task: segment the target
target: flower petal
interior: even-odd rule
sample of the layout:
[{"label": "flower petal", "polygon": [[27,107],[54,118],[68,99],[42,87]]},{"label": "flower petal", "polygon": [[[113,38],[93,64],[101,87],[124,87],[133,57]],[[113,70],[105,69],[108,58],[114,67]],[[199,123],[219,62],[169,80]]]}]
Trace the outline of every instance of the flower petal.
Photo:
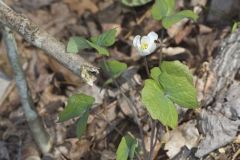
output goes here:
[{"label": "flower petal", "polygon": [[138,35],[134,37],[133,42],[133,46],[137,48],[140,48],[141,47],[141,43],[140,42],[141,37],[142,36]]},{"label": "flower petal", "polygon": [[141,46],[143,43],[147,43],[147,48],[141,51],[145,53],[142,55],[148,55],[152,53],[155,49],[156,48],[153,48],[155,44],[154,40],[153,40],[148,36],[143,36],[141,40]]},{"label": "flower petal", "polygon": [[158,34],[152,31],[153,32],[151,32],[147,35],[151,41],[154,41],[158,39]]},{"label": "flower petal", "polygon": [[149,45],[148,49],[150,53],[154,52],[156,50],[157,46],[155,42],[153,41],[152,40],[149,44]]},{"label": "flower petal", "polygon": [[135,36],[133,42],[133,46],[137,48],[138,52],[139,55],[141,56],[145,56],[150,54],[155,51],[155,50],[157,47],[156,42],[155,44],[155,40],[159,39],[158,38],[158,37],[157,33],[153,32],[151,32],[146,36],[142,36],[142,37],[139,35]]},{"label": "flower petal", "polygon": [[148,44],[150,42],[150,38],[147,36],[143,36],[141,39],[141,44],[146,43]]},{"label": "flower petal", "polygon": [[156,33],[152,31],[152,33],[151,31],[148,35],[149,39],[151,39],[149,45],[149,49],[148,47],[149,51],[150,52],[152,52],[150,53],[154,52],[157,47],[156,43],[155,42],[156,39],[157,41],[158,37],[157,33]]}]

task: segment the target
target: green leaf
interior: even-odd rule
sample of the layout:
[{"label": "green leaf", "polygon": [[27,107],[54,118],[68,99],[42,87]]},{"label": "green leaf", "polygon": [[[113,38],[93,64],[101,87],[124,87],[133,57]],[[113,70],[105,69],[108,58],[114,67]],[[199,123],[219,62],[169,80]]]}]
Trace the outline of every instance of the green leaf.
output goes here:
[{"label": "green leaf", "polygon": [[116,60],[111,60],[107,61],[108,62],[102,64],[102,68],[105,72],[109,74],[113,77],[116,78],[120,76],[127,68],[127,65],[124,63],[120,62]]},{"label": "green leaf", "polygon": [[156,0],[151,10],[152,16],[155,20],[160,20],[164,17],[167,16],[168,12],[168,3],[167,5],[166,0]]},{"label": "green leaf", "polygon": [[131,146],[130,150],[129,155],[130,160],[134,160],[135,151],[136,153],[138,148],[138,143],[136,139],[134,139],[134,141]]},{"label": "green leaf", "polygon": [[192,84],[193,84],[193,79],[192,74],[186,65],[185,65],[179,61],[175,60],[177,61],[162,61],[160,67],[162,72],[165,72],[171,75],[183,77],[186,77],[188,81]]},{"label": "green leaf", "polygon": [[135,150],[137,147],[137,141],[134,137],[130,135],[125,135],[127,136],[122,137],[121,141],[118,147],[116,154],[116,160],[128,160],[128,156],[131,160],[132,159],[134,158],[134,154]]},{"label": "green leaf", "polygon": [[152,1],[153,0],[121,0],[122,3],[127,6],[132,7],[141,6],[146,4]]},{"label": "green leaf", "polygon": [[231,33],[232,31],[232,33],[236,31],[240,23],[240,22],[234,22],[233,26],[232,27]]},{"label": "green leaf", "polygon": [[198,107],[197,97],[197,93],[195,87],[190,83],[189,82],[186,77],[176,76],[167,74],[166,72],[162,72],[162,73],[160,76],[159,80],[164,90],[165,97],[167,97],[173,101],[177,104],[183,107],[190,108],[194,108]]},{"label": "green leaf", "polygon": [[74,36],[76,37],[71,37],[67,45],[67,52],[72,53],[77,53],[81,50],[88,48],[90,48],[92,47],[88,44],[86,39],[82,37],[78,37]]},{"label": "green leaf", "polygon": [[172,128],[174,128],[177,126],[178,114],[175,107],[173,103],[169,98],[165,96],[163,91],[158,84],[153,80],[149,79],[145,80],[145,81],[143,90],[141,91],[142,101],[149,113],[153,119],[157,119],[164,125],[166,125]]},{"label": "green leaf", "polygon": [[88,109],[93,105],[94,101],[95,101],[93,97],[85,95],[85,94],[80,93],[72,96],[68,99],[67,105],[64,110],[59,115],[59,122],[62,122],[78,116],[80,116]]},{"label": "green leaf", "polygon": [[151,78],[152,78],[157,82],[159,83],[159,77],[161,73],[161,71],[159,67],[155,67],[151,69],[150,74]]},{"label": "green leaf", "polygon": [[175,0],[165,0],[167,4],[167,8],[168,8],[166,16],[169,16],[174,14],[175,10],[175,5],[176,7]]},{"label": "green leaf", "polygon": [[114,28],[115,29],[111,29],[107,31],[106,31],[100,35],[99,36],[95,36],[90,38],[91,42],[99,46],[106,47],[108,47],[114,44],[116,40],[116,34],[117,30]]},{"label": "green leaf", "polygon": [[105,56],[109,56],[109,51],[105,48],[95,44],[89,41],[87,41],[88,44],[95,49],[96,49],[99,54]]},{"label": "green leaf", "polygon": [[80,138],[85,132],[87,126],[87,122],[89,115],[89,109],[87,109],[78,120],[76,124],[77,126],[77,128],[76,133],[78,138],[80,139]]},{"label": "green leaf", "polygon": [[164,17],[162,23],[164,27],[164,28],[168,29],[170,27],[174,24],[185,18],[189,18],[195,21],[196,21],[198,17],[199,16],[192,11],[190,10],[184,10],[182,11],[181,11],[175,14],[175,15]]}]

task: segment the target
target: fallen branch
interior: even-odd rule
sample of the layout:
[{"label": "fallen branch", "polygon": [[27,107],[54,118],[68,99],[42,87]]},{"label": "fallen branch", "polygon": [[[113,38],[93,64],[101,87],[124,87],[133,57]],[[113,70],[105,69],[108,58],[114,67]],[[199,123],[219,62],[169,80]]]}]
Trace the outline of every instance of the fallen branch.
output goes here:
[{"label": "fallen branch", "polygon": [[15,77],[17,86],[20,94],[21,100],[22,105],[26,119],[32,134],[39,148],[42,152],[43,153],[47,153],[51,149],[52,143],[50,137],[46,131],[43,125],[41,120],[38,115],[36,111],[33,103],[32,98],[30,95],[25,77],[19,61],[17,48],[14,36],[12,34],[8,28],[4,27],[3,28],[3,38],[7,49],[8,57],[12,67]]},{"label": "fallen branch", "polygon": [[31,44],[45,51],[46,54],[52,57],[62,64],[67,68],[77,75],[84,79],[88,84],[92,84],[95,79],[96,79],[94,75],[98,72],[98,68],[89,63],[83,58],[80,56],[66,53],[66,49],[65,45],[50,35],[45,31],[40,29],[38,26],[33,23],[27,18],[22,15],[15,12],[2,1],[0,0],[0,23],[8,27],[12,30],[17,32],[27,41]]}]

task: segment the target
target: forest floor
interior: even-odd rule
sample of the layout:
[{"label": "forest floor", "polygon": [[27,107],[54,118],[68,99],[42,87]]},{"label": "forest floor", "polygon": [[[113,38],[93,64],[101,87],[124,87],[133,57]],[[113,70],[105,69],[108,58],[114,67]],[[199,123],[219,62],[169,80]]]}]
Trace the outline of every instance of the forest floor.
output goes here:
[{"label": "forest floor", "polygon": [[[49,133],[54,139],[54,157],[49,155],[42,156],[34,142],[25,119],[19,96],[3,42],[3,40],[0,44],[0,154],[4,159],[15,160],[20,159],[29,160],[33,158],[37,159],[106,160],[114,160],[116,150],[123,134],[130,132],[137,137],[139,136],[138,129],[132,118],[132,114],[123,98],[119,95],[116,87],[112,85],[105,88],[108,92],[99,92],[106,80],[105,75],[100,75],[94,87],[87,85],[78,77],[51,58],[45,55],[43,51],[32,46],[19,35],[15,34],[23,68],[25,73],[34,103]],[[144,35],[154,30],[164,39],[170,39],[169,43],[163,50],[163,60],[179,60],[189,66],[196,80],[202,77],[208,65],[214,59],[218,52],[218,47],[224,38],[230,34],[233,21],[239,18],[239,11],[236,15],[234,10],[225,9],[225,13],[213,14],[209,12],[211,5],[207,0],[198,1],[194,0],[177,0],[177,10],[186,9],[201,9],[198,22],[184,21],[167,30],[163,29],[160,23],[153,19],[149,11],[154,2],[138,7],[128,7],[115,0],[70,0],[5,0],[7,4],[17,12],[21,13],[55,37],[66,44],[71,36],[79,36],[88,37],[98,35],[104,31],[113,28],[117,28],[117,42],[109,49],[111,53],[110,59],[115,59],[128,64],[131,68],[126,77],[134,82],[129,91],[129,95],[134,97],[145,134],[145,142],[149,147],[150,141],[150,135],[149,116],[140,103],[140,91],[147,76],[145,71],[143,58],[139,57],[132,45],[132,41],[135,35]],[[76,137],[74,121],[67,121],[63,123],[58,123],[58,114],[63,110],[69,96],[81,92],[95,96],[96,104],[91,111],[85,135],[80,140]],[[202,159],[215,160],[231,160],[236,152],[240,149],[240,137],[236,136],[235,141],[208,154]],[[172,135],[182,134],[185,122],[194,121],[197,117],[196,112],[190,110],[180,115],[179,120],[180,129],[175,130]],[[173,153],[167,153],[163,144],[158,142],[154,151],[154,159],[159,160],[169,159]],[[102,60],[100,56],[96,54],[94,50],[85,50],[81,55],[97,66]],[[158,54],[153,54],[147,57],[150,69],[158,64]],[[169,143],[170,147],[182,148]],[[202,133],[198,133],[199,138]],[[195,87],[199,89],[200,85]],[[164,127],[162,133],[164,134]]]}]

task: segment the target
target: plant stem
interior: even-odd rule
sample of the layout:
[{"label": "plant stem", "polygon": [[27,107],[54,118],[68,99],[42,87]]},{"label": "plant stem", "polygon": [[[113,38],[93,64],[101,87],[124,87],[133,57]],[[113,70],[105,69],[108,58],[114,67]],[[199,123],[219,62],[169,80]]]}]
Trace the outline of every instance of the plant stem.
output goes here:
[{"label": "plant stem", "polygon": [[[162,57],[162,46],[160,46],[159,55],[159,67],[161,65]],[[164,34],[163,30],[161,30],[161,34],[160,41],[163,42],[164,35],[162,34]]]},{"label": "plant stem", "polygon": [[146,71],[148,78],[150,75],[150,73],[147,60],[146,56],[144,56],[144,63]]},{"label": "plant stem", "polygon": [[[155,136],[156,122],[156,121],[152,119],[151,131],[150,144],[150,149],[149,158],[147,159],[151,160],[152,159],[153,151],[155,146],[154,143],[154,139],[156,139]],[[144,58],[144,61],[146,72],[149,78],[150,74],[150,73],[147,60],[146,55]]]},{"label": "plant stem", "polygon": [[[152,119],[151,132],[150,147],[149,160],[152,160],[153,158],[153,153],[157,140],[158,129],[156,133],[156,127],[157,123],[156,121]],[[144,57],[146,71],[147,71],[148,76],[150,75],[149,71],[148,62],[147,64],[147,59],[148,58]],[[162,57],[162,46],[160,46],[159,61],[159,66],[161,65]],[[163,40],[163,30],[161,30],[161,43]],[[155,142],[154,140],[155,138]]]},{"label": "plant stem", "polygon": [[[109,75],[114,84],[116,85],[119,90],[121,94],[127,102],[129,107],[132,112],[134,120],[137,124],[139,129],[141,141],[142,147],[143,149],[144,159],[147,160],[147,154],[146,147],[144,141],[144,135],[140,120],[139,120],[136,109],[134,108],[136,108],[134,104],[130,98],[126,96],[126,95],[120,86],[115,78],[110,74],[111,75]],[[104,64],[106,65],[106,69],[107,69],[109,73],[109,69],[110,70],[108,65],[107,64],[106,59],[107,58],[103,57]]]},{"label": "plant stem", "polygon": [[153,153],[155,145],[154,144],[154,136],[156,141],[157,136],[156,138],[155,135],[156,137],[155,133],[156,125],[156,121],[154,120],[152,120],[151,134],[150,147],[149,160],[152,160]]}]

